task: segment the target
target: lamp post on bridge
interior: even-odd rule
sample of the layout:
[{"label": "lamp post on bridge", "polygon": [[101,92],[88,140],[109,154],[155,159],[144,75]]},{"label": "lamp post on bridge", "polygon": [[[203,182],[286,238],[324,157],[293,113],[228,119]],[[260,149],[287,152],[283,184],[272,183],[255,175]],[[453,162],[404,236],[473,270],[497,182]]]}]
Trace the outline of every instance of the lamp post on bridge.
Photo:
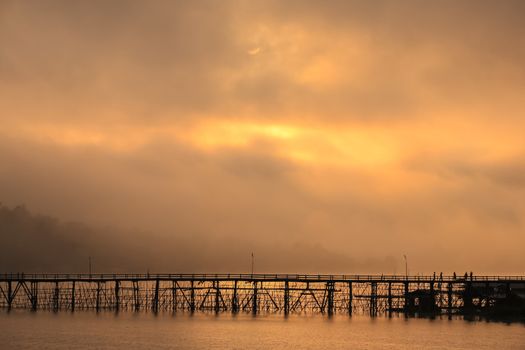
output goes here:
[{"label": "lamp post on bridge", "polygon": [[405,262],[405,272],[406,278],[408,281],[408,267],[407,256],[405,254],[403,255]]},{"label": "lamp post on bridge", "polygon": [[251,256],[251,275],[253,275],[254,271],[254,255],[252,251]]}]

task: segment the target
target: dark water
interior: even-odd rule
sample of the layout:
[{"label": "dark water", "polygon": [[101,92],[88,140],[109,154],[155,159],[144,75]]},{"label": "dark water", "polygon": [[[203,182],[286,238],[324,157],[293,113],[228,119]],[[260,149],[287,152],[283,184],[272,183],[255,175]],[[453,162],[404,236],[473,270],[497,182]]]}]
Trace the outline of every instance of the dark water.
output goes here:
[{"label": "dark water", "polygon": [[225,314],[214,315],[210,314],[160,314],[123,312],[119,314],[107,313],[78,312],[73,314],[65,312],[52,313],[44,311],[33,313],[26,311],[5,312],[0,311],[0,349],[145,349],[149,348],[162,349],[352,349],[525,349],[525,325],[518,323],[509,324],[478,321],[470,322],[459,319],[415,319],[357,316],[349,317],[341,315],[330,318],[320,315],[296,315],[285,318],[281,315],[266,315],[254,317],[244,314],[235,315]]}]

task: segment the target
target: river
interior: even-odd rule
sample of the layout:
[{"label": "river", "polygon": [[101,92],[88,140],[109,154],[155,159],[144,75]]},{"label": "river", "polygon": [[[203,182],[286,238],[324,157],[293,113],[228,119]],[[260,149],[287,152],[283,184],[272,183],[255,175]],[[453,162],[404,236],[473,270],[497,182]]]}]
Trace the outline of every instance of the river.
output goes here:
[{"label": "river", "polygon": [[151,349],[332,349],[513,349],[525,349],[525,325],[521,323],[510,323],[479,321],[466,321],[460,318],[450,320],[446,318],[426,319],[395,317],[378,317],[337,315],[330,317],[319,315],[292,315],[286,318],[279,314],[257,315],[242,314],[232,315],[228,313],[218,314],[194,313],[161,314],[124,312],[117,314],[106,312],[98,313],[87,311],[77,313],[15,310],[10,312],[0,310],[0,349]]}]

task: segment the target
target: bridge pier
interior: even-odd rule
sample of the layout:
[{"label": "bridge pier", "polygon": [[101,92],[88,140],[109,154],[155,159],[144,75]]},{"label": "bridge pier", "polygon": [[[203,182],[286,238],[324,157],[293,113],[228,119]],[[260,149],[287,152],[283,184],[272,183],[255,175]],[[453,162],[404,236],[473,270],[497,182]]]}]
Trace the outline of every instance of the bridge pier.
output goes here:
[{"label": "bridge pier", "polygon": [[434,282],[430,282],[429,288],[430,290],[431,309],[431,312],[435,312],[436,308],[436,302],[435,295]]},{"label": "bridge pier", "polygon": [[120,308],[120,282],[119,280],[115,280],[114,292],[115,300],[115,311],[118,312],[119,312]]},{"label": "bridge pier", "polygon": [[472,312],[473,310],[472,286],[472,282],[468,281],[464,282],[463,303],[463,312],[468,313]]},{"label": "bridge pier", "polygon": [[59,283],[57,280],[55,283],[54,295],[53,300],[53,309],[54,311],[58,311],[59,309],[59,301],[60,296]]},{"label": "bridge pier", "polygon": [[174,279],[172,282],[172,311],[174,311],[174,313],[177,309],[177,283]]},{"label": "bridge pier", "polygon": [[71,298],[71,312],[74,312],[75,310],[76,302],[75,298],[77,297],[75,296],[76,290],[76,281],[72,281]]},{"label": "bridge pier", "polygon": [[100,300],[101,282],[99,281],[97,281],[96,298],[96,303],[95,308],[97,313],[98,312],[100,307]]},{"label": "bridge pier", "polygon": [[327,297],[327,306],[328,315],[333,315],[334,309],[334,297],[335,283],[331,281],[330,281],[326,283]]},{"label": "bridge pier", "polygon": [[284,285],[284,311],[285,315],[288,315],[289,311],[289,281],[287,280],[285,280]]},{"label": "bridge pier", "polygon": [[388,314],[391,315],[392,315],[392,282],[388,282]]},{"label": "bridge pier", "polygon": [[38,306],[38,283],[39,282],[33,281],[31,283],[31,293],[32,297],[31,302],[31,307],[33,311],[36,311]]},{"label": "bridge pier", "polygon": [[237,292],[237,288],[238,282],[236,279],[234,282],[234,285],[232,299],[231,304],[232,302],[231,310],[232,308],[232,313],[237,313],[239,310],[239,306]]},{"label": "bridge pier", "polygon": [[8,310],[10,310],[12,306],[13,297],[12,282],[10,281],[8,281],[7,298]]},{"label": "bridge pier", "polygon": [[133,287],[133,298],[134,304],[133,306],[135,311],[138,312],[140,308],[140,297],[139,292],[140,292],[138,280],[134,280],[132,281]]},{"label": "bridge pier", "polygon": [[156,313],[158,312],[159,302],[159,288],[160,280],[157,278],[155,281],[155,287],[154,294],[152,302],[152,310],[155,314]]},{"label": "bridge pier", "polygon": [[371,285],[370,304],[370,315],[372,316],[376,316],[377,314],[377,282],[372,282]]},{"label": "bridge pier", "polygon": [[190,311],[193,313],[195,310],[195,293],[194,282],[195,281],[191,280],[190,285]]},{"label": "bridge pier", "polygon": [[353,301],[353,285],[352,281],[349,281],[348,284],[348,314],[351,315],[352,315]]},{"label": "bridge pier", "polygon": [[452,313],[453,297],[452,292],[453,288],[453,284],[450,282],[448,283],[447,284],[447,312],[450,316]]},{"label": "bridge pier", "polygon": [[215,291],[215,313],[219,313],[220,309],[220,296],[221,298],[220,289],[220,285],[218,280],[216,281],[214,281]]},{"label": "bridge pier", "polygon": [[258,307],[257,298],[258,300],[258,294],[257,281],[254,281],[253,284],[252,304],[252,313],[255,314],[257,313]]},{"label": "bridge pier", "polygon": [[406,281],[404,283],[404,311],[406,315],[409,311],[410,307],[409,288],[409,283],[410,282]]}]

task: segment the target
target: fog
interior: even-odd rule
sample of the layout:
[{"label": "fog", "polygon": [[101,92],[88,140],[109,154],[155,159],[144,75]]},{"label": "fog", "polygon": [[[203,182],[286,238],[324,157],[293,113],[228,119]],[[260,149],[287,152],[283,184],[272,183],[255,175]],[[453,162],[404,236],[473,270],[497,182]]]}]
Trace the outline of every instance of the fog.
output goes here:
[{"label": "fog", "polygon": [[365,273],[404,273],[403,255],[408,255],[410,272],[524,273],[525,215],[525,120],[525,49],[524,4],[520,1],[200,1],[96,1],[73,3],[69,1],[5,1],[0,1],[0,195],[2,206],[0,271],[85,271],[89,255],[98,271],[248,272],[253,251],[258,272]]}]

